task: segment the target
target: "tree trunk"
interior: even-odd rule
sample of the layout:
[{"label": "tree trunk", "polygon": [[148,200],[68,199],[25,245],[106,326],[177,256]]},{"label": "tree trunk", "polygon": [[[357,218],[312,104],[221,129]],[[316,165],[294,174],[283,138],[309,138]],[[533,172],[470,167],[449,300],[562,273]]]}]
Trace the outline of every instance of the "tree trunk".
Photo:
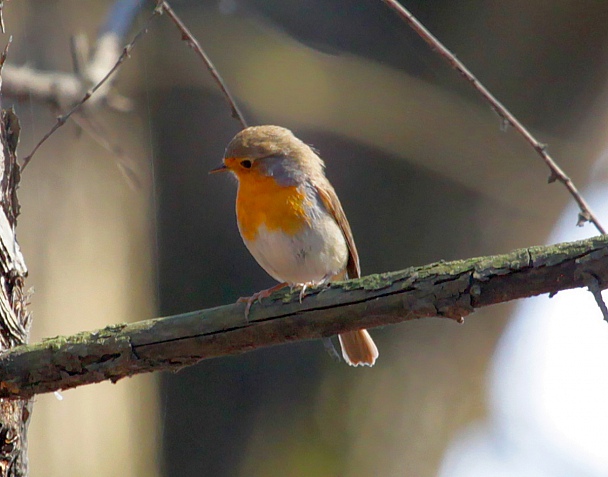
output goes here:
[{"label": "tree trunk", "polygon": [[[0,353],[20,344],[28,343],[30,315],[27,309],[27,296],[24,292],[24,281],[27,271],[23,258],[16,240],[15,230],[19,207],[16,192],[20,177],[20,172],[15,153],[18,140],[19,124],[16,116],[12,110],[1,110],[0,119],[0,299]],[[0,399],[0,477],[26,476],[28,472],[27,445],[27,430],[32,404],[32,400],[12,400]]]}]

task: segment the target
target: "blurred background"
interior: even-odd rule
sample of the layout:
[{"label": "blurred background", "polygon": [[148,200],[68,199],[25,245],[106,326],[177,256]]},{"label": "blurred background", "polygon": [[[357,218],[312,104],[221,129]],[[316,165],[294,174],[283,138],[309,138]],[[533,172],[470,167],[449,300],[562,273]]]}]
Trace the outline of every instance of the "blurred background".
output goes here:
[{"label": "blurred background", "polygon": [[[105,383],[36,398],[30,431],[31,476],[56,476],[313,476],[608,475],[608,465],[594,448],[606,449],[608,436],[577,427],[597,447],[558,445],[547,436],[574,435],[569,422],[604,424],[606,409],[585,400],[605,396],[599,374],[552,374],[559,387],[541,386],[550,370],[560,368],[581,351],[562,346],[574,334],[567,334],[545,349],[534,337],[546,334],[550,319],[532,329],[508,326],[514,305],[481,309],[459,326],[450,320],[428,319],[371,331],[381,353],[374,369],[354,369],[330,359],[320,342],[298,343],[205,362],[173,374],[136,377],[113,384]],[[534,152],[512,129],[504,130],[496,113],[379,0],[176,0],[171,3],[212,58],[251,124],[282,124],[319,150],[352,226],[365,275],[437,261],[504,252],[565,237],[551,232],[570,199],[561,185],[546,185],[548,172]],[[235,182],[208,174],[239,127],[207,72],[166,17],[157,18],[117,74],[114,88],[133,101],[133,111],[121,113],[101,107],[93,112],[110,142],[121,146],[141,185],[132,188],[116,166],[117,157],[73,123],[68,123],[42,147],[24,173],[19,191],[22,209],[17,233],[30,271],[28,284],[34,288],[32,340],[229,303],[274,284],[242,245],[234,217]],[[599,202],[606,174],[608,75],[608,3],[591,0],[434,0],[404,0],[403,4],[449,47],[508,108],[537,136],[581,188],[593,178]],[[70,35],[84,32],[93,44],[113,1],[96,0],[22,0],[5,2],[6,40],[13,35],[9,63],[50,71],[71,72]],[[10,97],[4,92],[3,107],[13,102],[22,123],[20,154],[23,158],[53,123],[56,110],[30,96]],[[587,335],[596,337],[585,349],[606,344],[605,325],[592,309]],[[544,418],[533,419],[558,396],[585,389]],[[154,3],[149,1],[134,21],[129,37],[142,26]],[[524,343],[538,355],[519,355],[508,343]],[[575,231],[576,209],[564,214],[564,226]],[[546,460],[528,460],[535,446],[546,451]],[[556,455],[569,466],[545,467]],[[564,320],[577,320],[582,312],[576,307]],[[544,314],[536,309],[527,320],[534,322]],[[580,233],[592,236],[596,231],[588,225]]]}]

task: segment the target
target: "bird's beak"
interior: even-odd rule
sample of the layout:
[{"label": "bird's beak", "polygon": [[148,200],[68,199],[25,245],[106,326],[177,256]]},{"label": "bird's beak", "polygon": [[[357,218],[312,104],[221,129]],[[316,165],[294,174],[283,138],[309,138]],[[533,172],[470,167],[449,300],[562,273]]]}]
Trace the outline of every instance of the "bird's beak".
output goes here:
[{"label": "bird's beak", "polygon": [[209,171],[209,174],[211,174],[228,171],[228,169],[225,164],[221,164],[220,166]]}]

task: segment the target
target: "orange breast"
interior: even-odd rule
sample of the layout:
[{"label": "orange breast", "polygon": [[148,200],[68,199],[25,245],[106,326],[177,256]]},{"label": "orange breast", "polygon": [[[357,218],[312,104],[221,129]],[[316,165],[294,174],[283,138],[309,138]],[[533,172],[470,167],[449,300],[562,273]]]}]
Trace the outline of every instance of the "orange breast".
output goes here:
[{"label": "orange breast", "polygon": [[277,184],[274,178],[255,174],[248,174],[243,177],[239,177],[239,185],[236,204],[236,211],[239,228],[244,239],[252,240],[256,237],[258,229],[263,224],[270,231],[282,231],[289,235],[295,235],[309,220],[305,209],[312,205],[306,195],[295,186],[284,187]]}]

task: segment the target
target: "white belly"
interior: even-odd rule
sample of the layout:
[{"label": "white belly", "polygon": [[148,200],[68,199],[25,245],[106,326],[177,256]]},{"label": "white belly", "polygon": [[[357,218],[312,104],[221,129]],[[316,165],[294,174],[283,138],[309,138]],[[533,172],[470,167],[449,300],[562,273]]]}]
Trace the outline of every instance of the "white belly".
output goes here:
[{"label": "white belly", "polygon": [[259,228],[256,238],[250,241],[245,240],[246,246],[257,261],[267,273],[280,282],[286,282],[292,285],[312,282],[318,283],[343,271],[346,266],[348,258],[348,247],[343,234],[336,221],[324,210],[310,218],[312,226],[305,226],[299,232],[292,236],[279,231],[268,231],[264,225]]}]

